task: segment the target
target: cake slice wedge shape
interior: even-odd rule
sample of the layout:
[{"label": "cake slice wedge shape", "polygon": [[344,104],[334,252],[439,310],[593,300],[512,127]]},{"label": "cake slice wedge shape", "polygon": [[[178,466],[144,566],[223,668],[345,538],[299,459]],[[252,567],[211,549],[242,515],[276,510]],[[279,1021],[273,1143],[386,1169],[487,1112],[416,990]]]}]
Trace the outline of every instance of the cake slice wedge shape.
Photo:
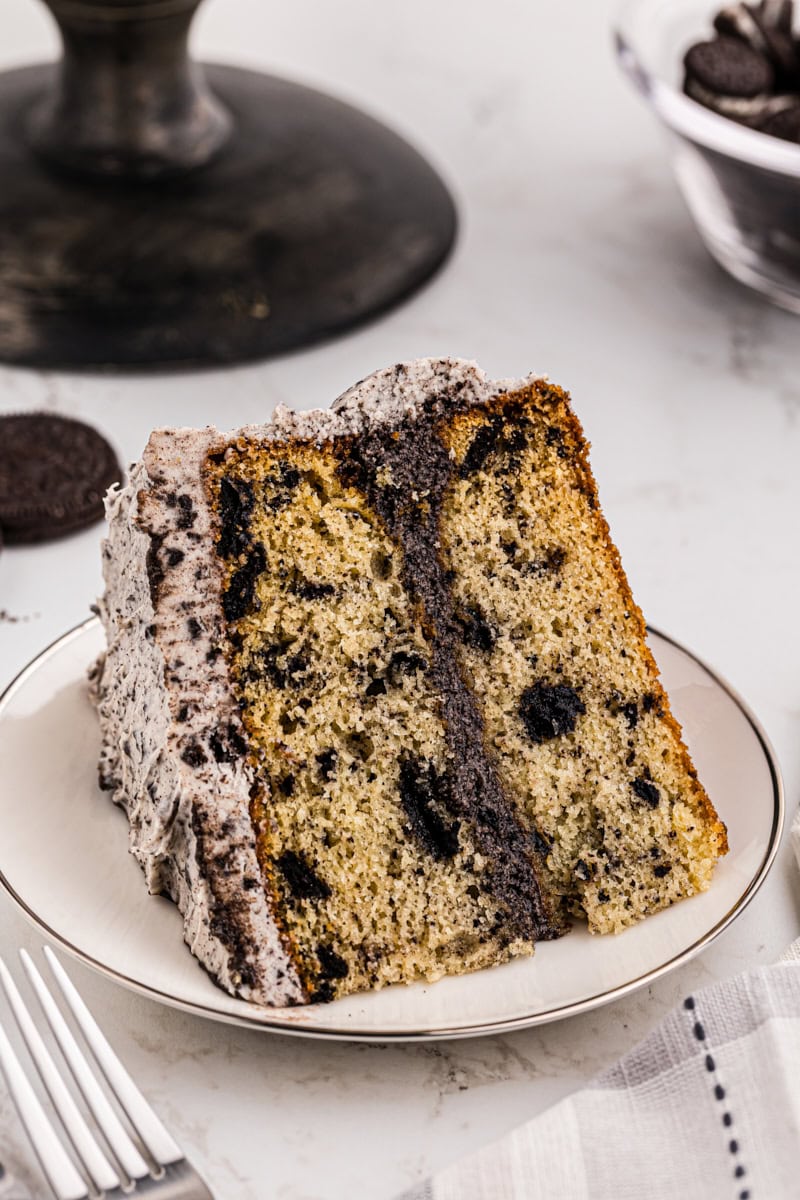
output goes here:
[{"label": "cake slice wedge shape", "polygon": [[271,423],[234,432],[163,430],[154,433],[126,488],[110,495],[102,613],[109,645],[95,682],[103,737],[101,780],[130,816],[131,845],[152,890],[172,896],[184,915],[187,943],[216,980],[245,999],[275,1005],[327,1000],[356,991],[473,970],[532,952],[535,941],[562,934],[572,915],[586,915],[593,932],[612,932],[708,885],[726,835],[689,761],[644,639],[644,629],[599,509],[582,434],[564,393],[539,379],[493,385],[474,365],[456,360],[424,360],[379,372],[343,395],[330,412],[277,412]]}]

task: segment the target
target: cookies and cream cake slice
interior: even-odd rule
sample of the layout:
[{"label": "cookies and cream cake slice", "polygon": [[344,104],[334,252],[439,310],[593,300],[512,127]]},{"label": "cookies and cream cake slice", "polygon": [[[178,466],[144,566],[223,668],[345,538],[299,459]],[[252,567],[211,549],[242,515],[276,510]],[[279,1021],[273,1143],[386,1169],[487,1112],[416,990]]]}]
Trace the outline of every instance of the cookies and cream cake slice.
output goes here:
[{"label": "cookies and cream cake slice", "polygon": [[494,385],[469,363],[435,359],[391,368],[350,389],[330,412],[278,412],[271,423],[222,436],[213,430],[155,432],[126,490],[111,496],[103,615],[110,647],[96,681],[103,737],[101,778],[131,818],[131,845],[153,889],[173,896],[184,914],[188,944],[221,984],[247,998],[274,1005],[325,999],[356,990],[470,970],[531,952],[534,942],[563,932],[568,912],[586,912],[593,930],[617,929],[708,884],[725,832],[695,776],[643,640],[644,630],[599,512],[580,431],[563,393],[540,380]]}]

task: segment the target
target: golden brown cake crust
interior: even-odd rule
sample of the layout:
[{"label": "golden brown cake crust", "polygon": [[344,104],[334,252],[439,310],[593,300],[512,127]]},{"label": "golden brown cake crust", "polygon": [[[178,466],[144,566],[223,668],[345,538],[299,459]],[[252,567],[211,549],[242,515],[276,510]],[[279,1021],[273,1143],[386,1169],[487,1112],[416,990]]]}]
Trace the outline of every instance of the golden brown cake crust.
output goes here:
[{"label": "golden brown cake crust", "polygon": [[572,409],[570,393],[556,386],[537,381],[508,399],[523,399],[536,397],[536,402],[552,409],[567,429],[574,446],[577,466],[598,533],[605,544],[612,574],[630,612],[642,644],[642,654],[664,711],[664,719],[680,743],[682,763],[691,781],[690,786],[696,803],[709,827],[709,832],[716,840],[718,853],[721,857],[729,851],[726,827],[719,817],[705,789],[698,780],[696,770],[683,740],[683,731],[671,710],[669,698],[662,685],[655,660],[646,639],[647,629],[645,618],[634,598],[616,546],[611,537],[610,529],[601,507],[597,487],[589,461],[591,445],[586,438],[582,425]]}]

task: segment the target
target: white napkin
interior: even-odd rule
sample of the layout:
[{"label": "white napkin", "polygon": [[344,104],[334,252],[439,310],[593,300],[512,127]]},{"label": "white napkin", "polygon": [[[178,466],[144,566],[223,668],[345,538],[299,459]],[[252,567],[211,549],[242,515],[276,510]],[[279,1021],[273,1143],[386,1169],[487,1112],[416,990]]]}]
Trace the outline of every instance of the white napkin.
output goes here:
[{"label": "white napkin", "polygon": [[[644,1200],[798,1200],[800,1196],[800,938],[775,966],[757,969],[690,995],[636,1048],[589,1085],[493,1145],[461,1161],[404,1195],[403,1200]],[[790,833],[800,864],[800,815]]]}]

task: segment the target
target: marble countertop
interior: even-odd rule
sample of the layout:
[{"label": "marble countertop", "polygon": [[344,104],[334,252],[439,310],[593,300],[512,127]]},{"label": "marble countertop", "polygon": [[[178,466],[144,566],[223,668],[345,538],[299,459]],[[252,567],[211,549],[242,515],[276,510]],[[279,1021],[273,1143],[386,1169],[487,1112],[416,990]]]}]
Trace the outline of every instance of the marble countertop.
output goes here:
[{"label": "marble countertop", "polygon": [[[154,424],[237,424],[264,419],[276,403],[325,406],[350,383],[388,362],[438,353],[475,358],[495,377],[540,370],[570,389],[590,440],[602,501],[638,601],[650,621],[706,658],[747,699],[765,726],[782,762],[790,817],[800,792],[800,640],[798,636],[800,471],[799,320],[767,305],[724,276],[707,258],[677,192],[658,129],[615,69],[609,34],[614,4],[603,0],[575,8],[562,0],[380,4],[359,0],[300,0],[280,10],[259,0],[214,0],[200,13],[195,41],[202,56],[276,70],[331,89],[391,122],[431,156],[455,191],[463,222],[456,252],[441,276],[410,303],[359,333],[313,351],[233,370],[140,377],[63,375],[0,367],[0,411],[45,408],[87,419],[107,433],[124,461],[136,458]],[[235,1200],[338,1200],[355,1195],[380,1200],[550,1105],[630,1047],[686,992],[751,965],[771,962],[800,930],[800,881],[785,840],[772,874],[752,905],[704,954],[646,990],[585,1016],[511,1035],[450,1043],[380,1046],[322,1043],[256,1033],[193,1018],[130,994],[75,963],[74,976],[126,1063],[220,1198]],[[4,683],[46,644],[83,619],[99,588],[98,527],[47,546],[5,550],[0,557],[0,682]],[[55,38],[44,8],[27,0],[3,0],[0,68],[55,54]],[[0,1095],[0,1158],[45,1193],[5,1094]],[[0,950],[7,958],[41,940],[5,897],[0,897]]]}]

